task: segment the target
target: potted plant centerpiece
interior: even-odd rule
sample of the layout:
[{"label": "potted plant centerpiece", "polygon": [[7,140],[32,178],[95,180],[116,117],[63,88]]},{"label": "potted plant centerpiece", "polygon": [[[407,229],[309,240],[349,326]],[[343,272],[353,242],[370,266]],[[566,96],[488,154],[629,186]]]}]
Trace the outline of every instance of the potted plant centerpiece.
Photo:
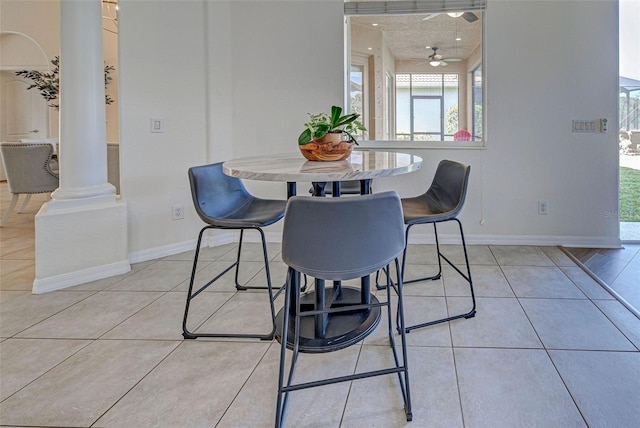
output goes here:
[{"label": "potted plant centerpiece", "polygon": [[367,130],[359,120],[360,114],[354,113],[342,115],[342,108],[338,106],[332,106],[330,115],[326,113],[313,114],[309,114],[310,120],[304,124],[305,128],[298,138],[299,149],[305,158],[312,161],[334,161],[343,160],[349,157],[353,149],[353,145],[359,145],[354,135],[361,130],[363,132]]}]

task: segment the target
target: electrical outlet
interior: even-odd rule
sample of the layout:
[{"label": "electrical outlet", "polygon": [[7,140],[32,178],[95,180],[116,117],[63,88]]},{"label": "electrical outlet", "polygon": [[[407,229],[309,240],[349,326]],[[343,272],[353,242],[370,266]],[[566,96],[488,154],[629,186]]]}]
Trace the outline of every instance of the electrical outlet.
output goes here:
[{"label": "electrical outlet", "polygon": [[541,215],[547,215],[548,213],[547,208],[547,202],[545,201],[538,201],[538,214]]},{"label": "electrical outlet", "polygon": [[184,219],[184,206],[182,205],[173,205],[171,209],[172,219],[173,220],[177,220]]}]

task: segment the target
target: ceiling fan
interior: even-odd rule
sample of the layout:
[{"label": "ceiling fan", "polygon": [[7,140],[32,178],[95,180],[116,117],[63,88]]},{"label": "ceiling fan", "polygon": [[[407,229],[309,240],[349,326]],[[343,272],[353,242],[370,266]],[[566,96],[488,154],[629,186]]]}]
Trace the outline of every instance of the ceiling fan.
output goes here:
[{"label": "ceiling fan", "polygon": [[479,19],[477,15],[472,12],[452,12],[446,13],[450,16],[454,18],[461,17],[470,23],[477,21]]},{"label": "ceiling fan", "polygon": [[448,65],[443,59],[442,55],[437,53],[438,47],[432,47],[433,52],[432,54],[428,56],[429,62],[430,65],[435,67],[440,66],[444,66]]},{"label": "ceiling fan", "polygon": [[441,66],[447,66],[449,62],[459,62],[463,60],[457,57],[445,58],[437,52],[439,48],[437,47],[431,47],[433,53],[428,56],[428,60],[419,63],[416,65],[420,65],[428,63],[432,66],[436,67]]}]

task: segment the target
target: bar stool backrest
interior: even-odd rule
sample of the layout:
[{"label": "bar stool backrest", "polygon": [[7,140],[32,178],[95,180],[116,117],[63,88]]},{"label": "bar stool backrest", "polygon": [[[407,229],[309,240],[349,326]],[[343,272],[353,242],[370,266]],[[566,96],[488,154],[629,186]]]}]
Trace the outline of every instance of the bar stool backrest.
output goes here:
[{"label": "bar stool backrest", "polygon": [[202,220],[210,224],[216,224],[217,220],[223,221],[225,217],[229,216],[235,210],[254,199],[249,193],[240,179],[225,175],[222,169],[222,162],[212,164],[193,167],[189,169],[189,177],[191,185],[192,197],[196,211]]},{"label": "bar stool backrest", "polygon": [[465,201],[470,169],[469,165],[447,160],[442,160],[439,164],[430,187],[425,194],[429,207],[436,213],[447,213],[447,218],[453,218],[457,216],[462,209]]},{"label": "bar stool backrest", "polygon": [[405,244],[402,208],[399,196],[394,190],[377,194],[340,198],[329,198],[298,196],[289,199],[286,210],[283,229],[282,258],[284,263],[298,271],[315,278],[329,280],[345,280],[365,276],[386,266],[402,252]]}]

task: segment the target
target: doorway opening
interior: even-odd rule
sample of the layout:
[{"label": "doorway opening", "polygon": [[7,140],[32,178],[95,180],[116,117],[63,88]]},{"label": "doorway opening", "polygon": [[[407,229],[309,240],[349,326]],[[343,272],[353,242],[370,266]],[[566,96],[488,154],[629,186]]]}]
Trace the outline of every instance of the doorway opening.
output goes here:
[{"label": "doorway opening", "polygon": [[619,75],[619,116],[618,125],[620,168],[619,203],[620,238],[623,243],[640,243],[640,40],[637,36],[636,24],[633,18],[640,15],[640,3],[621,0],[619,4],[619,56],[620,60]]}]

